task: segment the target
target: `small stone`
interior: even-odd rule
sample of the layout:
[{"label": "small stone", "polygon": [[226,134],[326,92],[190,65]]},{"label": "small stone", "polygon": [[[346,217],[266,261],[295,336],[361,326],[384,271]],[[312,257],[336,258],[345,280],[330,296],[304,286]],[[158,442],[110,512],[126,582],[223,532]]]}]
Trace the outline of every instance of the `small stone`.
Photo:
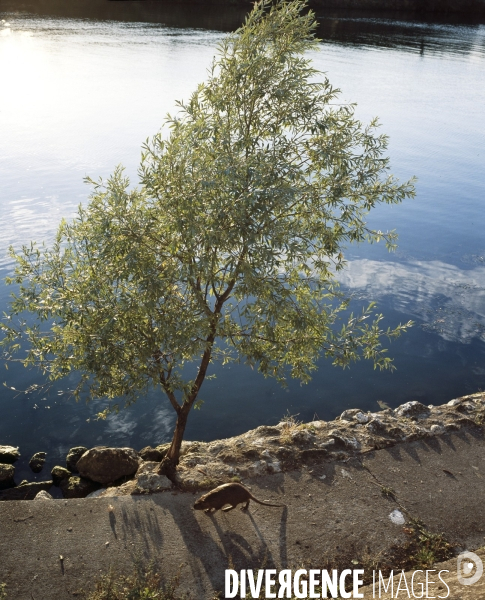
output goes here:
[{"label": "small stone", "polygon": [[428,407],[417,401],[410,401],[398,407],[394,413],[398,416],[407,417],[415,419],[418,418],[423,418],[429,416],[430,410]]},{"label": "small stone", "polygon": [[165,456],[168,451],[170,444],[164,444],[158,446],[154,448],[148,446],[139,451],[139,455],[144,461],[148,461],[161,462]]},{"label": "small stone", "polygon": [[360,447],[360,443],[354,438],[348,438],[343,436],[336,430],[330,432],[329,437],[330,437],[329,442],[333,441],[333,449],[336,450],[357,449]]},{"label": "small stone", "polygon": [[218,454],[226,447],[224,445],[218,442],[216,442],[208,445],[208,450],[211,454],[216,456]]},{"label": "small stone", "polygon": [[266,468],[267,464],[263,461],[256,461],[250,465],[248,471],[249,469],[249,474],[253,476],[256,475],[262,474]]},{"label": "small stone", "polygon": [[138,491],[149,492],[155,492],[163,490],[167,490],[172,488],[172,483],[165,475],[157,474],[156,469],[159,463],[145,463],[145,465],[155,464],[156,468],[142,470],[142,468],[139,469],[136,476],[136,487]]},{"label": "small stone", "polygon": [[46,458],[46,453],[44,452],[39,452],[34,454],[31,458],[29,462],[29,466],[34,473],[38,473],[41,472],[44,466]]},{"label": "small stone", "polygon": [[46,501],[53,500],[53,497],[47,491],[43,490],[39,491],[41,492],[38,492],[34,499],[34,500],[39,501]]},{"label": "small stone", "polygon": [[0,501],[7,500],[33,500],[41,490],[48,491],[53,484],[53,481],[44,481],[42,482],[24,482],[16,487],[4,490],[0,492]]},{"label": "small stone", "polygon": [[296,443],[305,444],[314,442],[315,438],[315,436],[308,431],[304,429],[295,432],[291,434],[292,440]]},{"label": "small stone", "polygon": [[0,446],[0,463],[8,464],[12,464],[20,458],[20,453],[18,447],[9,446],[5,445],[6,446]]},{"label": "small stone", "polygon": [[66,465],[69,470],[73,472],[77,472],[77,462],[81,457],[88,449],[85,447],[79,446],[81,447],[74,447],[70,449],[66,457]]},{"label": "small stone", "polygon": [[108,489],[106,488],[101,488],[97,490],[88,494],[86,497],[87,498],[95,498],[100,496]]},{"label": "small stone", "polygon": [[354,415],[354,418],[358,423],[363,424],[364,424],[369,422],[369,416],[366,414],[360,411]]},{"label": "small stone", "polygon": [[392,522],[397,525],[402,525],[405,523],[405,519],[403,514],[402,513],[402,512],[397,509],[396,509],[390,513],[389,517]]},{"label": "small stone", "polygon": [[268,462],[267,464],[267,468],[270,473],[278,473],[282,471],[280,462],[276,460],[271,461],[273,462]]},{"label": "small stone", "polygon": [[281,432],[279,428],[275,426],[264,426],[264,425],[256,428],[254,431],[255,434],[266,436],[279,436]]},{"label": "small stone", "polygon": [[71,472],[63,467],[59,466],[55,466],[51,471],[51,475],[55,486],[59,486],[60,482],[64,479],[68,478],[71,476]]},{"label": "small stone", "polygon": [[180,450],[180,456],[183,456],[190,452],[193,448],[195,449],[198,445],[198,443],[193,441],[183,441]]},{"label": "small stone", "polygon": [[14,484],[14,479],[15,467],[10,464],[0,464],[0,489],[4,489],[14,487],[15,483]]},{"label": "small stone", "polygon": [[380,419],[376,417],[371,420],[366,426],[366,427],[371,433],[378,434],[378,435],[383,434],[387,432],[387,428],[385,423]]},{"label": "small stone", "polygon": [[92,481],[76,476],[72,476],[62,480],[59,485],[64,498],[85,498],[90,493],[98,489],[99,485]]},{"label": "small stone", "polygon": [[347,409],[349,410],[345,410],[340,416],[341,421],[342,420],[349,421],[353,421],[355,416],[359,411],[358,409]]}]

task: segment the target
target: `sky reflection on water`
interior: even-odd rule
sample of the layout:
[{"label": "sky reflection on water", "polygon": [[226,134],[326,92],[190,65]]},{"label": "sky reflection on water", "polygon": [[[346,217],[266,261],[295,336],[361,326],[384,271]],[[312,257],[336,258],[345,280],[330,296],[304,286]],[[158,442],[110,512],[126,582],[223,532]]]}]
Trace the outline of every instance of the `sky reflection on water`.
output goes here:
[{"label": "sky reflection on water", "polygon": [[[372,228],[396,228],[400,235],[398,252],[390,255],[379,245],[348,248],[349,265],[340,279],[354,296],[353,309],[358,310],[369,301],[376,299],[389,327],[412,318],[417,324],[408,334],[389,347],[398,371],[380,374],[363,361],[342,372],[322,360],[312,382],[304,388],[292,381],[287,391],[242,365],[217,370],[218,378],[205,384],[202,395],[207,404],[190,418],[188,438],[209,439],[236,434],[261,423],[274,423],[288,410],[304,419],[333,417],[350,406],[376,410],[378,398],[393,406],[413,398],[434,404],[485,387],[485,213],[484,206],[485,64],[485,26],[477,22],[440,17],[424,22],[411,15],[379,17],[355,13],[344,15],[329,11],[322,16],[319,34],[324,40],[313,61],[342,92],[341,102],[357,102],[357,115],[366,122],[378,114],[384,132],[390,135],[391,170],[402,179],[417,175],[417,198],[400,206],[380,207],[369,216]],[[0,29],[0,132],[0,271],[3,278],[12,264],[5,254],[10,243],[17,247],[33,239],[51,241],[61,216],[69,218],[90,193],[82,178],[108,176],[119,162],[135,183],[141,143],[159,129],[165,114],[174,109],[174,100],[186,98],[198,82],[203,81],[222,32],[237,26],[244,16],[240,9],[194,12],[167,9],[154,2],[37,2],[37,16],[29,2],[3,0],[0,16],[11,24]],[[0,443],[20,444],[24,457],[42,449],[49,451],[49,464],[59,460],[71,445],[108,443],[138,447],[167,440],[173,423],[171,407],[155,393],[150,393],[129,410],[99,423],[92,419],[103,403],[75,404],[63,392],[74,385],[74,376],[36,398],[5,389],[1,394]],[[15,365],[1,378],[20,390],[40,380],[38,374]],[[9,289],[0,285],[0,310],[5,310]],[[30,476],[22,465],[18,476]],[[193,29],[198,24],[211,30]]]}]

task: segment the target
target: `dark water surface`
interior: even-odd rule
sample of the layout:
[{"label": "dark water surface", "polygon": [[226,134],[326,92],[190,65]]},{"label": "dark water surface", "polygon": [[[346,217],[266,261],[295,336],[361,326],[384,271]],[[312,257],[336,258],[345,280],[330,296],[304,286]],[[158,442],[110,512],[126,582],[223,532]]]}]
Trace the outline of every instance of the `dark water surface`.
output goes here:
[{"label": "dark water surface", "polygon": [[[369,217],[370,225],[379,229],[396,228],[400,235],[398,252],[389,255],[380,245],[349,248],[349,265],[341,280],[355,294],[355,310],[374,298],[388,326],[413,318],[417,326],[389,348],[398,371],[382,374],[363,361],[343,372],[322,361],[312,382],[304,388],[293,382],[287,391],[243,366],[216,369],[217,379],[203,385],[204,407],[191,416],[186,437],[207,440],[236,434],[263,423],[275,423],[288,411],[302,419],[331,418],[349,407],[378,410],[377,399],[394,406],[414,398],[425,403],[438,403],[485,388],[485,25],[469,20],[422,21],[409,14],[383,15],[320,13],[321,50],[313,56],[317,68],[327,73],[332,83],[342,90],[341,101],[358,103],[357,114],[363,121],[379,115],[383,131],[389,135],[393,173],[404,179],[417,175],[417,198],[400,206],[380,207]],[[223,32],[237,27],[246,12],[240,8],[184,6],[169,7],[157,2],[108,2],[100,0],[26,2],[0,0],[0,85],[0,275],[2,279],[13,267],[6,254],[9,243],[18,247],[32,239],[51,241],[60,217],[70,217],[89,192],[82,177],[106,176],[121,162],[135,181],[142,142],[160,128],[165,114],[174,109],[174,100],[186,98],[203,78]],[[0,444],[19,445],[24,458],[39,450],[47,451],[51,467],[74,445],[112,444],[139,447],[168,440],[173,423],[172,410],[163,398],[153,394],[103,423],[92,420],[102,403],[76,404],[64,393],[71,384],[66,380],[47,393],[35,397],[3,388],[0,392]],[[0,377],[19,391],[42,381],[38,373],[13,366]],[[0,285],[0,310],[6,310],[9,290]],[[29,475],[23,465],[18,478]]]}]

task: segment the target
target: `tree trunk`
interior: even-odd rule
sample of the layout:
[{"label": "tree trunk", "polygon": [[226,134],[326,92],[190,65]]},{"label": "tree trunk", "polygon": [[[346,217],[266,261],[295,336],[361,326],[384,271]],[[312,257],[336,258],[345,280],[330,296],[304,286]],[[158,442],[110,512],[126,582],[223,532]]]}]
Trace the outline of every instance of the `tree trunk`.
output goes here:
[{"label": "tree trunk", "polygon": [[207,343],[196,378],[186,401],[180,406],[177,402],[173,393],[167,390],[165,379],[162,380],[162,384],[171,402],[177,413],[177,419],[173,437],[170,448],[161,463],[158,472],[167,476],[174,484],[178,484],[176,473],[176,469],[179,462],[180,450],[187,421],[188,415],[194,403],[206,376],[206,372],[211,359],[212,347],[215,339],[217,324],[222,306],[227,298],[235,282],[230,285],[224,295],[219,298],[216,305],[210,333],[205,343]]},{"label": "tree trunk", "polygon": [[171,445],[159,468],[158,472],[167,476],[173,483],[177,483],[176,473],[176,469],[179,462],[181,446],[189,413],[191,409],[193,402],[185,402],[180,408],[177,415],[177,419],[172,440]]}]

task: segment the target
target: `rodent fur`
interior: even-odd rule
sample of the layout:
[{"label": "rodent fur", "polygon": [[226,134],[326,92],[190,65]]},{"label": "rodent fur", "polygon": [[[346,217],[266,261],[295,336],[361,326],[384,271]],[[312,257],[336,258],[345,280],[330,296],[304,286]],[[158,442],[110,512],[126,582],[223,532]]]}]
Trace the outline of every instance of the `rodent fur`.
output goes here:
[{"label": "rodent fur", "polygon": [[[254,497],[246,487],[239,483],[228,483],[219,486],[202,496],[194,503],[194,510],[203,510],[207,512],[219,510],[229,511],[236,507],[238,504],[245,503],[242,509],[245,510],[248,508],[250,500],[265,506],[276,507],[284,507],[284,504],[272,504],[261,501]],[[224,506],[229,504],[229,507],[223,508]]]}]

